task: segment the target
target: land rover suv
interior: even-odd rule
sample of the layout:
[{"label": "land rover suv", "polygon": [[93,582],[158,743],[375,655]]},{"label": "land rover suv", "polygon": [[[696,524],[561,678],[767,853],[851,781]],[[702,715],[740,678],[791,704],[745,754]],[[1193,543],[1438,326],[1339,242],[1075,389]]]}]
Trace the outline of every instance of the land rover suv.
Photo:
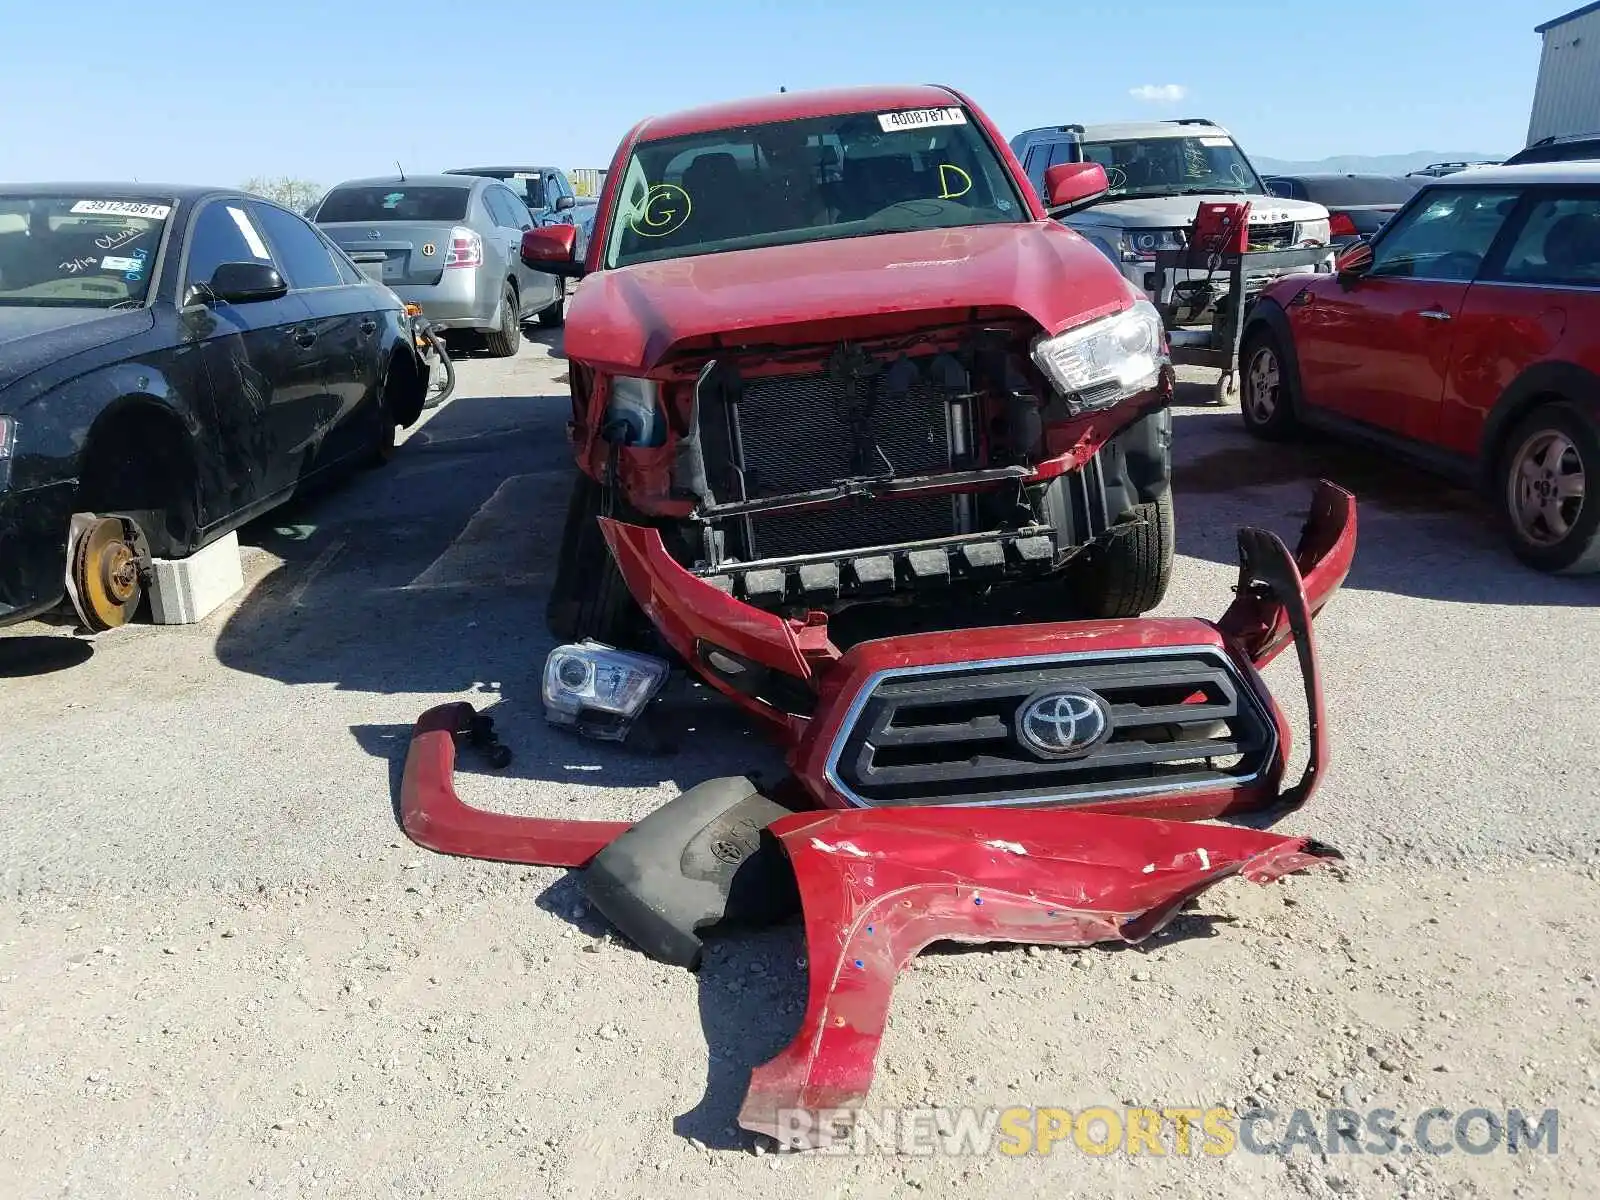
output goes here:
[{"label": "land rover suv", "polygon": [[1280,275],[1331,271],[1330,217],[1324,205],[1272,196],[1246,155],[1226,129],[1202,117],[1167,121],[1096,125],[1065,125],[1028,130],[1012,139],[1011,146],[1037,190],[1048,167],[1071,162],[1096,162],[1105,168],[1110,188],[1102,199],[1067,216],[1064,221],[1098,247],[1128,279],[1163,307],[1171,303],[1175,286],[1192,278],[1192,272],[1168,272],[1164,281],[1155,272],[1157,252],[1180,249],[1202,202],[1250,201],[1250,246],[1264,250],[1282,250],[1311,245],[1329,245],[1327,262],[1309,267],[1246,272],[1246,290],[1253,294]]}]

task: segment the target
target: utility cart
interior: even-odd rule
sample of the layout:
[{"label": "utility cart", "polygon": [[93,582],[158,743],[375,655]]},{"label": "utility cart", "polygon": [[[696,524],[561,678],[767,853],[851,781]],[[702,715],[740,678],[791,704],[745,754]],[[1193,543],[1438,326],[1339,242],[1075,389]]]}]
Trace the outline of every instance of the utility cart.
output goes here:
[{"label": "utility cart", "polygon": [[1183,248],[1156,253],[1152,283],[1171,344],[1172,359],[1175,364],[1218,368],[1222,373],[1212,393],[1214,404],[1225,404],[1237,395],[1240,349],[1246,317],[1257,295],[1278,277],[1294,269],[1331,263],[1333,251],[1328,245],[1279,248],[1254,246],[1249,243],[1248,203],[1210,203],[1201,206]]}]

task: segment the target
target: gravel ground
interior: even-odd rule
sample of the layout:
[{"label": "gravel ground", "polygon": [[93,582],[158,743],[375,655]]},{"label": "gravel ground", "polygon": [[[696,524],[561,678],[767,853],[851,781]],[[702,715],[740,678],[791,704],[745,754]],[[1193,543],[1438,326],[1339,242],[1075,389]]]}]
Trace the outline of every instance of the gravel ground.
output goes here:
[{"label": "gravel ground", "polygon": [[[490,705],[518,760],[497,776],[464,759],[458,785],[470,804],[555,815],[636,817],[696,780],[772,764],[772,751],[718,704],[686,697],[693,734],[674,756],[657,758],[574,742],[543,728],[536,676],[549,642],[540,620],[568,482],[563,364],[545,338],[509,361],[464,361],[460,394],[409,438],[392,465],[300,501],[246,530],[248,591],[195,628],[134,627],[94,641],[39,624],[0,633],[0,1174],[7,1196],[143,1196],[708,1195],[1007,1195],[1051,1187],[1091,1196],[1578,1196],[1600,1168],[1600,1045],[1589,921],[1600,905],[1600,821],[1597,817],[1596,581],[1539,578],[1510,562],[1474,499],[1360,451],[1259,448],[1188,388],[1177,416],[1180,564],[1163,612],[1216,615],[1230,598],[1234,528],[1249,521],[1293,535],[1318,474],[1352,486],[1361,501],[1361,544],[1349,583],[1319,622],[1336,764],[1317,801],[1282,827],[1334,843],[1346,865],[1261,888],[1233,880],[1141,951],[988,950],[924,955],[898,987],[871,1106],[1156,1106],[1393,1109],[1405,1120],[1430,1108],[1559,1111],[1559,1153],[1086,1155],[1069,1142],[1050,1155],[760,1155],[733,1124],[748,1073],[793,1034],[803,992],[797,929],[717,941],[699,978],[658,966],[608,937],[565,873],[445,859],[407,844],[391,807],[411,720],[428,705],[456,697]],[[1296,668],[1285,660],[1268,679],[1297,713]]]}]

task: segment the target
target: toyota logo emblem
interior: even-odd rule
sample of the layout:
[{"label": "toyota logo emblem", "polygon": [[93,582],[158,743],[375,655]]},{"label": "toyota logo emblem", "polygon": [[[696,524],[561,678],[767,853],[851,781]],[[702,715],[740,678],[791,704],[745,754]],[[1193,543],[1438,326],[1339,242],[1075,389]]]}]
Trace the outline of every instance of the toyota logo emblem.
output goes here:
[{"label": "toyota logo emblem", "polygon": [[1019,710],[1015,730],[1023,746],[1044,758],[1061,758],[1084,754],[1105,740],[1111,732],[1110,708],[1098,694],[1084,689],[1068,689],[1041,694],[1031,699]]}]

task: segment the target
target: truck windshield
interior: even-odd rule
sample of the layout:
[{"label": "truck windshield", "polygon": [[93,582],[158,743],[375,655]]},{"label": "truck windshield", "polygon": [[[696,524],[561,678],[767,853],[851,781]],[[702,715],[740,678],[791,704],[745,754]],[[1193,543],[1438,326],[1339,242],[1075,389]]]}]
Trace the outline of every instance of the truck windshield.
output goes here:
[{"label": "truck windshield", "polygon": [[1266,190],[1248,160],[1229,137],[1218,134],[1088,142],[1082,146],[1086,160],[1100,163],[1106,170],[1112,196],[1144,196],[1198,194],[1266,194]]},{"label": "truck windshield", "polygon": [[740,127],[642,143],[633,154],[620,184],[617,206],[607,239],[605,265],[609,267],[694,255],[904,231],[1031,220],[1031,215],[992,145],[962,107],[864,113]]},{"label": "truck windshield", "polygon": [[151,286],[152,270],[175,200],[90,199],[75,195],[8,195],[0,191],[0,306],[114,308],[142,306]]}]

